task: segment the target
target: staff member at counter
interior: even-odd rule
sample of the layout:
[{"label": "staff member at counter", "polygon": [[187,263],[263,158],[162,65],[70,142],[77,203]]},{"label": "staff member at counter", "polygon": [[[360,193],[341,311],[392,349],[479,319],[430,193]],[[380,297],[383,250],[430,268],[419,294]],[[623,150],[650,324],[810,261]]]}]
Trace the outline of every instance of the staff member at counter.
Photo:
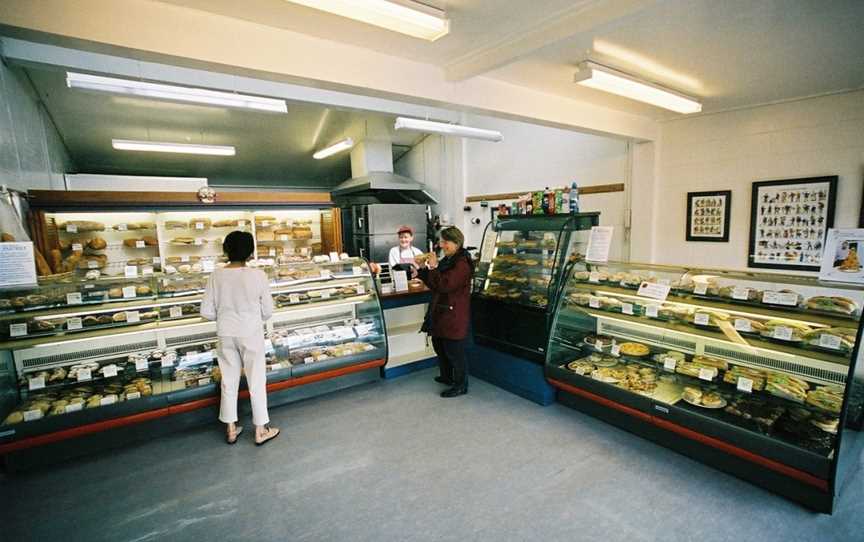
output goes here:
[{"label": "staff member at counter", "polygon": [[441,231],[440,246],[446,256],[439,262],[434,252],[417,260],[424,265],[419,271],[419,277],[433,293],[421,331],[431,334],[434,349],[438,357],[440,376],[435,378],[437,382],[448,384],[450,388],[441,393],[442,397],[454,397],[468,393],[467,375],[468,369],[465,354],[469,323],[471,278],[474,271],[474,265],[470,255],[463,247],[465,237],[457,227],[448,227]]},{"label": "staff member at counter", "polygon": [[399,245],[392,248],[389,253],[389,263],[391,270],[407,270],[410,278],[416,277],[417,266],[414,259],[424,253],[422,251],[413,246],[414,235],[414,231],[412,227],[407,225],[401,225],[397,232],[399,240]]}]

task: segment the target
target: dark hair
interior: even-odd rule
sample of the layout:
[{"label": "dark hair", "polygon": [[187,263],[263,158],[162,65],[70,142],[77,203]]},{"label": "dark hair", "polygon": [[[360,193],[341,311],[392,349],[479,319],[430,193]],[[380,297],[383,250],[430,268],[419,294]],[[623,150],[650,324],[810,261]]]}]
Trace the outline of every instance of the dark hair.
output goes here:
[{"label": "dark hair", "polygon": [[451,226],[446,228],[441,231],[440,235],[442,240],[450,241],[457,244],[461,248],[464,244],[464,236],[460,230],[456,226]]},{"label": "dark hair", "polygon": [[251,233],[240,231],[233,231],[225,237],[223,244],[223,250],[230,262],[245,262],[252,256],[254,249],[254,239]]}]

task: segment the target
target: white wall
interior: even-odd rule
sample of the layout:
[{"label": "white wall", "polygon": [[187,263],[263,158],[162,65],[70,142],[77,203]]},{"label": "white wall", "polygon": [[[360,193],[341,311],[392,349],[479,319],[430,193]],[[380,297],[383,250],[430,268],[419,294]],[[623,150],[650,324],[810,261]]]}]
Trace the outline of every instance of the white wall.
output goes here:
[{"label": "white wall", "polygon": [[[754,181],[829,175],[839,175],[835,227],[857,227],[864,179],[864,91],[849,93],[666,122],[662,125],[659,151],[655,232],[652,250],[653,261],[672,264],[697,264],[714,267],[743,268],[747,267],[751,186]],[[695,191],[732,189],[732,210],[729,243],[685,242],[686,192]],[[642,214],[634,214],[634,225],[641,221],[650,224]]]},{"label": "white wall", "polygon": [[58,189],[63,187],[63,174],[75,168],[54,125],[25,74],[20,69],[11,69],[0,61],[0,183],[22,190],[31,189]]}]

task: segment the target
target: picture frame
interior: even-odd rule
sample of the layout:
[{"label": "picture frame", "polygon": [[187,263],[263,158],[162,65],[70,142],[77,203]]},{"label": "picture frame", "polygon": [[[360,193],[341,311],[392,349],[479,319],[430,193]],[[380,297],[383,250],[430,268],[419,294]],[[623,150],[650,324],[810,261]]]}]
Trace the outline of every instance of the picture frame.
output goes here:
[{"label": "picture frame", "polygon": [[828,230],[833,227],[836,207],[837,176],[814,177],[753,182],[752,186],[750,232],[748,250],[748,266],[754,268],[764,268],[818,272],[820,270],[825,241]]},{"label": "picture frame", "polygon": [[731,190],[723,191],[687,192],[687,206],[686,241],[711,242],[729,242],[730,214],[732,194]]}]

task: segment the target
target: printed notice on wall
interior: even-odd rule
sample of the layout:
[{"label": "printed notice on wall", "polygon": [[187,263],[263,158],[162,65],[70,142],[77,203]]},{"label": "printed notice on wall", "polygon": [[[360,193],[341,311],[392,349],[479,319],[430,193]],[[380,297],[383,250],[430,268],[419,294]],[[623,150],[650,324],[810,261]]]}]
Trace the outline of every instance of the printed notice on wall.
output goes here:
[{"label": "printed notice on wall", "polygon": [[481,250],[481,263],[490,263],[494,257],[494,253],[498,235],[494,232],[488,232],[483,241],[483,244]]},{"label": "printed notice on wall", "polygon": [[609,253],[613,235],[614,227],[610,226],[593,226],[591,231],[586,252],[585,260],[588,262],[599,263],[603,263],[608,262]]},{"label": "printed notice on wall", "polygon": [[34,256],[33,242],[8,242],[0,244],[0,288],[11,288],[25,286],[33,286],[37,285],[37,279]]}]

